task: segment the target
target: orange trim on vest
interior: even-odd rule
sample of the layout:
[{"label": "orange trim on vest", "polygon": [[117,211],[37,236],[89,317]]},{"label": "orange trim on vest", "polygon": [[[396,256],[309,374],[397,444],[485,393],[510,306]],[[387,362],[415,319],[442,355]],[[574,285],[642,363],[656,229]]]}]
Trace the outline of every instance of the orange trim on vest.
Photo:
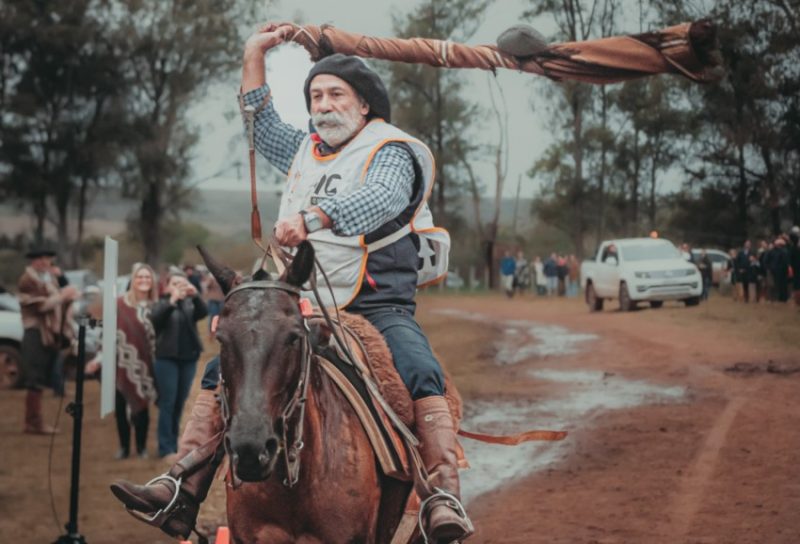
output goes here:
[{"label": "orange trim on vest", "polygon": [[319,162],[326,162],[334,159],[338,157],[341,151],[341,150],[331,154],[327,155],[320,155],[318,149],[319,143],[314,143],[311,148],[312,157]]}]

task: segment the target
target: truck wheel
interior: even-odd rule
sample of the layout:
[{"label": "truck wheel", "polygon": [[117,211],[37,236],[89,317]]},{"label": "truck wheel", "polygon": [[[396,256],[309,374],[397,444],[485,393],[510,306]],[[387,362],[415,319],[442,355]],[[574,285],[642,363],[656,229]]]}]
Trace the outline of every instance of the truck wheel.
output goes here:
[{"label": "truck wheel", "polygon": [[663,301],[650,301],[650,306],[655,309],[660,308],[663,306]]},{"label": "truck wheel", "polygon": [[21,358],[20,351],[15,347],[11,345],[0,345],[0,389],[9,389],[19,387],[21,378]]},{"label": "truck wheel", "polygon": [[602,311],[604,302],[602,298],[597,297],[596,293],[592,284],[588,284],[585,291],[585,298],[586,302],[589,307],[590,311],[594,312],[598,311]]},{"label": "truck wheel", "polygon": [[630,299],[628,288],[626,283],[623,281],[620,285],[619,294],[619,302],[621,311],[631,311],[636,307],[636,303]]},{"label": "truck wheel", "polygon": [[695,306],[699,305],[700,301],[700,297],[692,297],[684,300],[686,306]]}]

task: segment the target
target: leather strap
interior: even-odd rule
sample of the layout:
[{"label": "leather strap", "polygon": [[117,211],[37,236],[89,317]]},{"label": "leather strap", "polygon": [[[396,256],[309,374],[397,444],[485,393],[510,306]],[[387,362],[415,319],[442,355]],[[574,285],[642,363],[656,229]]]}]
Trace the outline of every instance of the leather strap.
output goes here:
[{"label": "leather strap", "polygon": [[558,441],[563,439],[567,436],[567,432],[563,431],[533,430],[512,435],[495,435],[476,433],[459,429],[458,435],[475,440],[487,443],[507,445],[511,446],[530,441]]}]

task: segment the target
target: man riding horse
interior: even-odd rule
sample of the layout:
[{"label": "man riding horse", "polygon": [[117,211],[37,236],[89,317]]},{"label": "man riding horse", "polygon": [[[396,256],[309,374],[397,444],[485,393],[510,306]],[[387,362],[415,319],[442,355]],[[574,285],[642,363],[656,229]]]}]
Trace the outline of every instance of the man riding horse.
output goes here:
[{"label": "man riding horse", "polygon": [[[424,462],[437,492],[425,512],[427,537],[434,542],[462,541],[473,533],[471,521],[460,513],[456,430],[445,396],[443,371],[414,316],[416,287],[440,278],[447,271],[448,234],[434,227],[427,201],[433,183],[435,168],[432,154],[426,145],[391,124],[391,110],[387,92],[380,78],[359,59],[338,54],[324,58],[313,66],[303,88],[312,123],[310,134],[282,122],[273,104],[264,66],[265,53],[290,38],[292,27],[267,24],[248,39],[245,46],[240,105],[255,107],[255,144],[258,151],[287,177],[274,234],[279,244],[291,248],[309,239],[328,277],[333,297],[323,289],[321,303],[364,316],[385,337],[398,372],[414,400],[416,429]],[[206,497],[221,456],[222,419],[214,393],[218,379],[218,358],[211,362],[182,439],[179,460],[166,476],[141,487],[124,481],[112,484],[112,491],[129,508],[147,515],[166,509],[156,523],[169,535],[186,537],[194,526],[200,502]]]}]

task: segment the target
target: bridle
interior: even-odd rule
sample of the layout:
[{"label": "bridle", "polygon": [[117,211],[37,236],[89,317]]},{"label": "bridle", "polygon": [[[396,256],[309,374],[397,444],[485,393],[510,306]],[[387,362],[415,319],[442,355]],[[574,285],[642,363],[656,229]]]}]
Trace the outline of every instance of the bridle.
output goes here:
[{"label": "bridle", "polygon": [[[309,338],[310,330],[307,313],[301,310],[304,332],[301,336],[300,356],[301,360],[301,370],[292,395],[281,413],[279,420],[282,434],[276,455],[282,455],[285,465],[287,475],[283,482],[289,488],[293,487],[299,479],[300,461],[300,453],[304,446],[303,439],[304,418],[310,374],[310,368],[313,355]],[[225,297],[225,303],[235,293],[251,289],[266,290],[273,289],[286,292],[300,300],[301,289],[283,281],[271,280],[260,280],[240,284],[229,291]],[[223,378],[221,378],[220,397],[221,411],[225,434],[230,427],[232,416],[229,403],[229,389]],[[234,458],[227,435],[223,445],[230,460]],[[237,488],[241,482],[236,476],[235,469],[231,471],[233,488]]]}]

